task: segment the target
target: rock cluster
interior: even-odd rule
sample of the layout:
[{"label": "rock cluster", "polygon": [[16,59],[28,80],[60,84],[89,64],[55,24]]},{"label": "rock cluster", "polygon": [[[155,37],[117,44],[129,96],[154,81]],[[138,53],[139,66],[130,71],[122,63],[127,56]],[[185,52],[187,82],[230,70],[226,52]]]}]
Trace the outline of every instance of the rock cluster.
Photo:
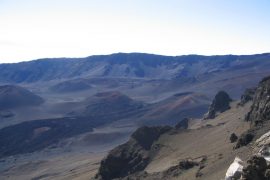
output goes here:
[{"label": "rock cluster", "polygon": [[[127,176],[119,179],[124,180],[138,180],[142,179],[149,180],[154,180],[158,179],[167,180],[175,179],[179,176],[184,173],[186,173],[191,170],[191,171],[195,170],[196,172],[196,177],[199,177],[203,175],[201,172],[201,171],[205,166],[205,162],[207,161],[207,157],[206,156],[202,156],[202,157],[194,159],[189,158],[187,159],[180,160],[178,164],[167,169],[163,171],[159,172],[149,173],[145,171],[141,171],[136,173],[130,174]],[[194,169],[192,168],[196,168],[196,170]]]},{"label": "rock cluster", "polygon": [[187,159],[187,160],[180,161],[179,164],[179,169],[187,170],[188,169],[193,168],[193,167],[198,165],[198,162]]},{"label": "rock cluster", "polygon": [[270,179],[270,131],[268,131],[268,132],[264,134],[254,142],[253,146],[252,146],[254,153],[249,159],[246,164],[248,165],[244,166],[243,165],[244,163],[238,158],[234,161],[228,169],[225,178],[227,180],[235,179],[250,180],[266,180]]},{"label": "rock cluster", "polygon": [[237,149],[243,146],[245,146],[249,144],[253,139],[254,138],[254,134],[248,131],[248,132],[243,133],[239,138],[234,148]]},{"label": "rock cluster", "polygon": [[186,159],[181,161],[180,161],[178,165],[174,166],[171,167],[163,172],[162,171],[162,175],[160,179],[170,179],[170,177],[176,177],[183,173],[183,172],[192,168],[196,166],[198,166],[201,164],[198,162],[194,161],[191,159]]},{"label": "rock cluster", "polygon": [[270,163],[269,165],[270,159],[270,131],[268,131],[268,132],[264,134],[259,138],[258,138],[254,144],[254,149],[257,153],[250,158],[247,162],[247,166],[243,168],[242,179],[247,180],[266,180],[270,179]]},{"label": "rock cluster", "polygon": [[[241,98],[240,106],[244,104],[252,99],[253,99],[253,103],[249,112],[246,117],[246,120],[251,122],[251,129],[245,133],[241,135],[236,144],[235,148],[240,148],[238,147],[244,146],[250,143],[254,139],[256,132],[263,131],[267,129],[267,126],[264,126],[268,123],[266,121],[270,119],[270,76],[265,78],[261,81],[256,89],[256,91],[252,89],[247,90]],[[247,165],[242,168],[241,173],[241,179],[245,180],[265,180],[270,179],[270,130],[255,141],[253,145],[253,150],[256,152],[250,158],[247,162]],[[235,179],[240,179],[239,177]],[[260,127],[257,125],[261,125]]]},{"label": "rock cluster", "polygon": [[247,162],[248,165],[247,166],[243,168],[242,177],[241,179],[246,180],[268,180],[270,177],[269,175],[270,169],[268,169],[267,163],[264,157],[255,155],[251,157]]},{"label": "rock cluster", "polygon": [[247,165],[245,166],[243,166],[243,164],[242,160],[237,157],[235,159],[233,163],[231,164],[226,173],[225,180],[235,180],[239,179],[244,180],[269,180],[270,178],[270,167],[267,163],[267,162],[263,156],[255,155],[254,155],[247,161]]},{"label": "rock cluster", "polygon": [[229,95],[225,92],[223,91],[219,91],[214,98],[214,99],[211,104],[207,113],[204,118],[205,119],[212,119],[216,117],[216,115],[218,112],[221,113],[229,109],[230,109],[230,103],[232,100]]}]

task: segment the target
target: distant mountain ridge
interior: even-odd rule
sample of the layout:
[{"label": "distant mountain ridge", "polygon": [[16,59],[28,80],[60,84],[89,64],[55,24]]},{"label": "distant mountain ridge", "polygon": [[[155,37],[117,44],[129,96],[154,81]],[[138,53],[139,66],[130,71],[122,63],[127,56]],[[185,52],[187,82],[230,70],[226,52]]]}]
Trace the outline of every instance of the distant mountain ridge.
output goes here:
[{"label": "distant mountain ridge", "polygon": [[175,79],[185,77],[193,78],[221,71],[229,71],[237,69],[249,69],[254,68],[261,69],[270,67],[270,54],[268,53],[255,55],[244,55],[204,56],[196,55],[174,56],[167,56],[138,53],[132,53],[128,54],[122,53],[117,53],[117,54],[94,56],[83,58],[57,58],[43,59],[26,62],[22,62],[13,64],[0,64],[0,83],[20,83],[24,82],[29,83],[41,81],[60,80],[71,79],[85,77],[99,77],[122,78],[134,78],[157,79]]}]

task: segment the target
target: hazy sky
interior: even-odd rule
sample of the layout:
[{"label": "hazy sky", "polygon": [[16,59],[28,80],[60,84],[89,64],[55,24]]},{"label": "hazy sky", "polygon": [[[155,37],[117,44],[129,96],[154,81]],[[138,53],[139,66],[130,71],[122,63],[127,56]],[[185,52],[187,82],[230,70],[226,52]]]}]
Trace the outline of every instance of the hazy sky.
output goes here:
[{"label": "hazy sky", "polygon": [[270,52],[270,0],[265,0],[0,0],[0,62],[13,62],[48,57],[82,57],[97,54],[107,54],[119,52],[142,52],[169,55],[198,54],[210,55],[217,54],[248,54]]}]

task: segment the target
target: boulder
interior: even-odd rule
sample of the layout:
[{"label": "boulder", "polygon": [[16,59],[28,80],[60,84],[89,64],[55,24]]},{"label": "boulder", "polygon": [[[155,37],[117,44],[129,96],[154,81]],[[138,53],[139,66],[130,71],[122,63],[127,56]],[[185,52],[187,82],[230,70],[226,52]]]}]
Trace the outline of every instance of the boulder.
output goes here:
[{"label": "boulder", "polygon": [[236,144],[235,149],[237,149],[243,146],[245,146],[249,144],[253,139],[254,138],[254,134],[248,131],[248,132],[243,133],[239,138]]},{"label": "boulder", "polygon": [[267,173],[266,172],[267,168],[267,164],[265,159],[261,156],[254,155],[247,161],[248,165],[247,166],[243,168],[242,177],[243,180],[266,180],[266,179],[265,175],[267,174],[268,177],[269,172],[268,174],[268,170]]},{"label": "boulder", "polygon": [[243,161],[238,157],[237,156],[234,160],[234,161],[229,167],[226,173],[225,180],[236,180],[241,178],[242,171],[243,167]]},{"label": "boulder", "polygon": [[238,138],[236,134],[234,133],[232,133],[230,137],[230,142],[232,143],[236,142]]}]

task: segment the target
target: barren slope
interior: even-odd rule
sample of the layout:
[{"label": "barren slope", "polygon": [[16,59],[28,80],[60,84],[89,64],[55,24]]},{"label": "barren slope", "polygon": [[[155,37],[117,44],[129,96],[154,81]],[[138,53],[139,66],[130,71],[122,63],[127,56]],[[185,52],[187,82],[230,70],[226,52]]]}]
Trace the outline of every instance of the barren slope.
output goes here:
[{"label": "barren slope", "polygon": [[[248,152],[245,148],[233,151],[234,144],[230,143],[229,138],[231,133],[241,134],[249,128],[249,123],[244,121],[244,115],[248,112],[250,104],[243,107],[237,107],[235,102],[232,109],[224,113],[212,120],[206,120],[194,123],[191,128],[193,130],[186,130],[172,135],[166,134],[161,137],[157,143],[162,145],[160,151],[155,156],[149,165],[147,166],[146,171],[150,173],[163,171],[177,164],[180,160],[188,158],[196,159],[197,157],[207,156],[206,166],[200,172],[203,174],[201,179],[212,179],[214,180],[224,178],[224,175],[228,167],[235,157],[237,155],[244,159],[245,155],[243,152]],[[195,179],[195,175],[197,171],[190,173],[184,174],[180,177],[184,179]]]}]

